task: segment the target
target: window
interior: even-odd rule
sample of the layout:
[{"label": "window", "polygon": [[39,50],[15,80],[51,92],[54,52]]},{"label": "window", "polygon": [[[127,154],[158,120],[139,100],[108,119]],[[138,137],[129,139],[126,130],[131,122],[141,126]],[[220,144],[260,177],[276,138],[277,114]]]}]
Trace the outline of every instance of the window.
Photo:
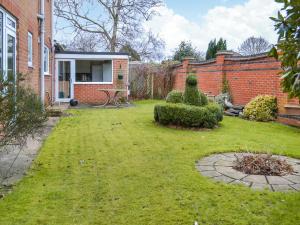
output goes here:
[{"label": "window", "polygon": [[32,34],[30,33],[28,33],[28,66],[31,67],[33,66],[33,48],[32,44],[33,44],[32,38]]},{"label": "window", "polygon": [[49,74],[49,48],[45,46],[44,49],[44,72],[47,74]]},{"label": "window", "polygon": [[6,77],[9,75],[13,75],[13,77],[16,73],[16,22],[14,18],[6,11],[2,8],[0,6],[0,72],[3,73],[4,77]]},{"label": "window", "polygon": [[12,75],[15,74],[15,37],[12,36],[8,34],[7,37],[7,71],[8,75]]},{"label": "window", "polygon": [[76,82],[81,83],[107,83],[111,84],[113,79],[112,78],[112,61],[110,60],[99,61],[81,60],[77,60],[76,63]]},{"label": "window", "polygon": [[3,70],[3,14],[4,13],[0,12],[0,69],[2,73]]},{"label": "window", "polygon": [[9,17],[7,17],[7,25],[15,29],[16,28],[16,24],[14,20]]}]

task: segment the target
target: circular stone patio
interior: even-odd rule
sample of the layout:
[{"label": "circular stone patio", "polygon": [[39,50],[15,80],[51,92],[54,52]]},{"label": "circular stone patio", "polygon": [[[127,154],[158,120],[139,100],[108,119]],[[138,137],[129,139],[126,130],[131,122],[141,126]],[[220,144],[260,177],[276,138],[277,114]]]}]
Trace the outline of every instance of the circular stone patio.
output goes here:
[{"label": "circular stone patio", "polygon": [[209,177],[217,181],[233,184],[240,184],[259,190],[268,189],[272,191],[280,192],[295,191],[300,191],[300,160],[295,159],[283,156],[272,155],[272,156],[287,161],[293,167],[294,173],[290,175],[282,176],[251,175],[238,171],[233,168],[236,157],[241,157],[247,155],[251,155],[251,153],[224,153],[222,154],[217,154],[206,157],[196,162],[196,167],[199,172],[204,176]]}]

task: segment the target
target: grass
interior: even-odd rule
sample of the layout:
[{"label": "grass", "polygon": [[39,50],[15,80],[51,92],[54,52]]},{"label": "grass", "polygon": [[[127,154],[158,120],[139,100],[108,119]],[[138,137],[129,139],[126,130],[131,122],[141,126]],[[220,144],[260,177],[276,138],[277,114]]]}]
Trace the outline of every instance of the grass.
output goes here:
[{"label": "grass", "polygon": [[45,143],[37,159],[25,178],[15,186],[13,192],[0,201],[0,225],[36,224],[81,225],[91,224],[108,225],[112,224],[125,225],[190,225],[196,220],[202,225],[294,225],[300,222],[300,193],[274,193],[267,191],[254,191],[246,187],[216,183],[200,175],[195,168],[195,161],[206,155],[216,152],[221,152],[246,150],[271,152],[300,158],[300,130],[275,123],[257,123],[226,117],[219,128],[212,131],[198,131],[176,130],[159,126],[153,123],[153,101],[138,102],[137,107],[117,110],[107,110],[91,109],[71,111],[75,116],[63,118]]}]

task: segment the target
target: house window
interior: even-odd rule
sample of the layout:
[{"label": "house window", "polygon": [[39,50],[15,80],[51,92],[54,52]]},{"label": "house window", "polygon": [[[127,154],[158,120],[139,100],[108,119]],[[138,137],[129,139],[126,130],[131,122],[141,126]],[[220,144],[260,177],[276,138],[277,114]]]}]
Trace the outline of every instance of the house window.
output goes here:
[{"label": "house window", "polygon": [[6,77],[9,75],[13,75],[13,77],[16,73],[16,22],[14,18],[6,11],[2,8],[0,6],[0,70],[2,74]]},{"label": "house window", "polygon": [[14,20],[9,17],[7,17],[7,25],[14,29],[16,28],[16,24]]},{"label": "house window", "polygon": [[0,12],[0,69],[2,73],[3,70],[3,14],[4,13]]},{"label": "house window", "polygon": [[7,36],[7,71],[8,75],[14,75],[15,73],[15,37],[14,37],[9,34]]},{"label": "house window", "polygon": [[76,82],[79,83],[94,83],[111,84],[113,80],[112,60],[107,60],[99,61],[93,60],[95,61],[89,60],[77,60],[76,63]]},{"label": "house window", "polygon": [[28,66],[31,67],[33,66],[33,48],[32,43],[33,45],[32,34],[30,33],[28,33]]},{"label": "house window", "polygon": [[44,49],[44,72],[47,74],[51,73],[49,71],[49,48],[45,46]]}]

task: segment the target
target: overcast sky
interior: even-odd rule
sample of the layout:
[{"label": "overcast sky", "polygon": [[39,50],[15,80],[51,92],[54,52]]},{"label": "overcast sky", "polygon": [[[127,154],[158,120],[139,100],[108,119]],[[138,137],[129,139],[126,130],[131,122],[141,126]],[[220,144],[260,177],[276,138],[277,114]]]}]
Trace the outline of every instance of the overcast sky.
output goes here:
[{"label": "overcast sky", "polygon": [[[211,39],[222,37],[227,40],[229,49],[236,50],[243,40],[250,36],[262,36],[272,43],[276,43],[276,34],[274,30],[273,22],[268,17],[275,16],[281,5],[272,0],[165,0],[165,6],[158,9],[160,15],[156,16],[149,22],[145,23],[145,27],[160,35],[166,44],[166,55],[170,55],[182,40],[190,40],[199,50],[206,51],[208,43]],[[59,40],[67,35],[60,33],[55,37]]]}]

